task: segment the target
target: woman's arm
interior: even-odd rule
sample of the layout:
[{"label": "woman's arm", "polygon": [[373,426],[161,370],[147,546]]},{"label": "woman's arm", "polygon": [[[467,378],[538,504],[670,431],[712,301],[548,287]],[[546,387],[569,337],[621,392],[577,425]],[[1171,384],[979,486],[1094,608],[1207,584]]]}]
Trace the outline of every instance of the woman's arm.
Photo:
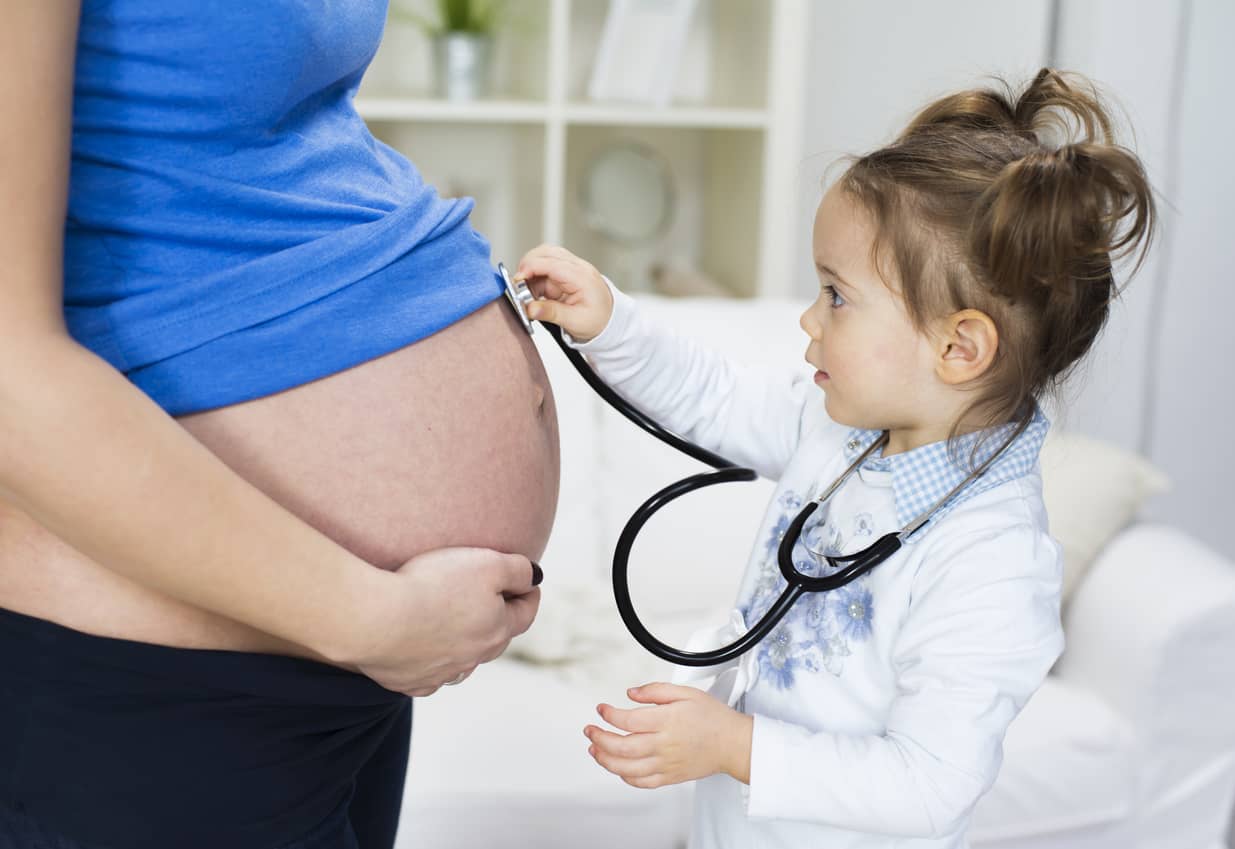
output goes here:
[{"label": "woman's arm", "polygon": [[18,0],[9,6],[0,41],[0,256],[5,258],[0,326],[0,495],[24,510],[53,533],[102,565],[171,597],[239,621],[306,648],[311,654],[365,671],[393,690],[426,691],[500,652],[509,639],[529,626],[538,600],[526,558],[469,548],[428,553],[392,573],[373,568],[287,511],[233,472],[113,368],[69,337],[62,316],[63,232],[67,201],[74,57],[79,0]]}]

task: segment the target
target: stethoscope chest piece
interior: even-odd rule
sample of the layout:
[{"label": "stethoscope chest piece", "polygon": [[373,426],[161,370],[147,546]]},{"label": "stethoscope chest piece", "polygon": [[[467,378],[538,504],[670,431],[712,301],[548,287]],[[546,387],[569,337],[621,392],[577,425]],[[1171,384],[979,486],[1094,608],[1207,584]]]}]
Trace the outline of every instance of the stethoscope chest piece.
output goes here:
[{"label": "stethoscope chest piece", "polygon": [[524,328],[529,335],[534,334],[534,328],[527,314],[527,306],[534,301],[535,297],[525,282],[517,282],[513,281],[504,263],[498,263],[498,270],[503,282],[505,296],[514,309]]}]

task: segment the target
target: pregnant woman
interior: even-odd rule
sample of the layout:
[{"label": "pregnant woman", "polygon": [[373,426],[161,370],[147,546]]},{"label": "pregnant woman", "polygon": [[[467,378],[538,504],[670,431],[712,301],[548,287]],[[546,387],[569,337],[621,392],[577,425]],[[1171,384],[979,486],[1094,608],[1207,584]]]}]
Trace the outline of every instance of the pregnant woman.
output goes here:
[{"label": "pregnant woman", "polygon": [[469,201],[441,200],[406,159],[373,139],[351,105],[357,85],[379,42],[386,10],[383,0],[265,0],[255,3],[173,0],[13,0],[0,30],[0,462],[0,847],[75,849],[327,849],[392,846],[407,759],[412,700],[463,678],[532,624],[539,600],[539,566],[558,497],[558,439],[553,399],[537,353],[501,296],[486,243],[468,224]]}]

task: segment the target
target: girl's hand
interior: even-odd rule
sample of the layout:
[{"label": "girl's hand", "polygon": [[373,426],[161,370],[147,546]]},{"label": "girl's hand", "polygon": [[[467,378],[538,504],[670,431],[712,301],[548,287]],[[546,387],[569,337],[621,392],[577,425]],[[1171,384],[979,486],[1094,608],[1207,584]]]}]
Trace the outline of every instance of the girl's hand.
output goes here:
[{"label": "girl's hand", "polygon": [[701,778],[723,772],[748,784],[753,718],[736,711],[699,689],[663,683],[652,683],[628,690],[630,700],[655,706],[623,710],[604,704],[598,705],[598,713],[610,724],[629,733],[617,734],[589,725],[583,731],[592,743],[588,751],[600,765],[634,787],[653,788]]},{"label": "girl's hand", "polygon": [[590,264],[560,247],[543,245],[528,252],[519,262],[514,279],[526,281],[530,290],[540,300],[528,305],[529,319],[539,319],[558,325],[577,342],[586,342],[598,335],[607,325],[613,309],[613,297],[600,272]]}]

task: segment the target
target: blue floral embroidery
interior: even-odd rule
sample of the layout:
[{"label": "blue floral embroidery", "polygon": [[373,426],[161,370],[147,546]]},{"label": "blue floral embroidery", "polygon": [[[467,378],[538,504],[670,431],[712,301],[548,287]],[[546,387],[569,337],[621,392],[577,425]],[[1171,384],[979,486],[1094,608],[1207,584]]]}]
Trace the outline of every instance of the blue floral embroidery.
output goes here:
[{"label": "blue floral embroidery", "polygon": [[865,640],[871,636],[874,607],[872,594],[863,581],[859,581],[837,589],[831,594],[840,630],[846,637],[856,640]]},{"label": "blue floral embroidery", "polygon": [[770,558],[775,559],[777,555],[780,542],[784,535],[788,530],[791,520],[790,515],[786,513],[780,515],[777,521],[770,529],[768,537],[765,545],[766,556]]},{"label": "blue floral embroidery", "polygon": [[826,594],[813,593],[797,602],[805,607],[805,623],[810,629],[820,630],[826,622],[827,603]]},{"label": "blue floral embroidery", "polygon": [[[868,640],[872,632],[874,613],[873,597],[865,576],[848,585],[830,592],[810,594],[800,599],[772,633],[757,649],[758,676],[780,690],[792,688],[798,674],[827,672],[839,676],[843,671],[844,659],[852,654],[852,644]],[[757,579],[747,601],[739,607],[748,624],[762,617],[784,590],[785,582],[780,573],[777,558],[780,541],[803,502],[799,495],[787,490],[779,499],[781,513],[770,527]],[[836,523],[824,516],[820,522],[807,526],[793,551],[795,565],[802,573],[814,575],[831,571],[821,554],[842,551],[843,537]],[[853,517],[854,537],[867,536],[873,534],[873,517],[865,513]]]},{"label": "blue floral embroidery", "polygon": [[822,661],[824,668],[834,676],[839,676],[843,670],[843,658],[849,656],[851,652],[849,645],[840,635],[830,635],[815,645],[822,655]]},{"label": "blue floral embroidery", "polygon": [[786,628],[782,625],[766,638],[760,646],[759,664],[761,677],[765,676],[772,684],[780,689],[786,689],[794,685],[794,671],[797,664],[797,659],[792,650],[791,639]]},{"label": "blue floral embroidery", "polygon": [[874,523],[872,515],[868,512],[858,513],[854,518],[854,527],[853,534],[856,538],[860,536],[865,537],[873,536],[874,531]]}]

